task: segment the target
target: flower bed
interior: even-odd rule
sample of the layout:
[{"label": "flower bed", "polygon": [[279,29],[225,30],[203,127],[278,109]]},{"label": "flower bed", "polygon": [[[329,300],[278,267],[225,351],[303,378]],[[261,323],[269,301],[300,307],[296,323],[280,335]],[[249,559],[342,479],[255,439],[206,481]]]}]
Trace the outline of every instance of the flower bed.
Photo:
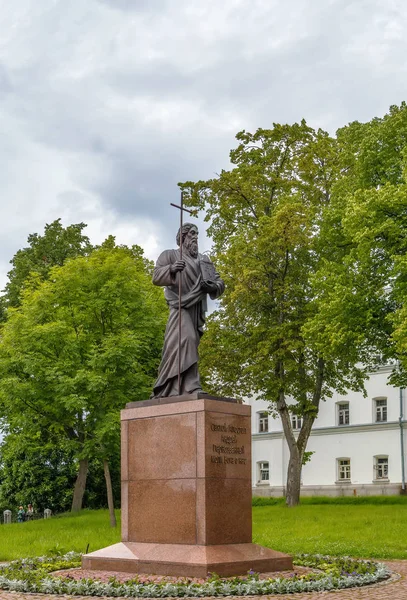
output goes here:
[{"label": "flower bed", "polygon": [[296,565],[307,568],[307,572],[295,572],[272,578],[261,578],[258,574],[250,573],[245,577],[223,578],[211,574],[203,584],[187,578],[131,576],[126,582],[111,577],[107,582],[88,578],[78,580],[68,573],[55,575],[56,571],[76,568],[80,566],[80,555],[73,552],[61,557],[26,559],[14,561],[0,568],[0,589],[15,591],[36,593],[148,598],[165,597],[183,597],[234,596],[281,594],[300,592],[323,591],[363,586],[387,579],[391,573],[385,565],[374,562],[348,558],[337,558],[318,555],[300,555],[293,558]]}]

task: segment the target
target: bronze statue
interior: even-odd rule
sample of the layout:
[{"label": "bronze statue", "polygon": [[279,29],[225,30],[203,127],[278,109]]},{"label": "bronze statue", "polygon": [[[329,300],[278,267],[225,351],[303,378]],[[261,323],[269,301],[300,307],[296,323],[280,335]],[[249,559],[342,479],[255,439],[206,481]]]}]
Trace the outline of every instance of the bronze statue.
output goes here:
[{"label": "bronze statue", "polygon": [[176,241],[179,248],[164,251],[158,258],[153,275],[153,284],[165,287],[165,297],[170,310],[165,336],[162,358],[152,396],[154,398],[183,395],[201,390],[198,368],[198,348],[203,329],[207,307],[207,294],[214,300],[224,292],[224,285],[208,256],[198,253],[198,229],[194,224],[186,223],[178,231]]}]

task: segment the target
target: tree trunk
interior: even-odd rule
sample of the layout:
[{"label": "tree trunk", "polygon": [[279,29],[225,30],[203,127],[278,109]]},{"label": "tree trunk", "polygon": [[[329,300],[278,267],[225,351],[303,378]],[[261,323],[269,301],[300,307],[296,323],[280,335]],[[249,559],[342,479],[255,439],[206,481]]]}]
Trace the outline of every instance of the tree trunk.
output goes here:
[{"label": "tree trunk", "polygon": [[298,505],[300,500],[301,470],[302,472],[302,458],[298,449],[293,448],[290,453],[290,456],[287,474],[286,504],[286,506],[292,507]]},{"label": "tree trunk", "polygon": [[[289,411],[285,399],[283,388],[280,390],[277,402],[277,409],[281,418],[284,432],[289,449],[290,456],[287,474],[286,505],[290,507],[298,505],[300,500],[300,494],[302,463],[313,424],[318,413],[319,404],[321,399],[322,390],[325,374],[325,363],[323,359],[319,357],[316,367],[316,373],[315,386],[311,403],[304,411],[304,421],[297,439],[295,438]],[[283,373],[283,365],[278,365],[277,374]]]},{"label": "tree trunk", "polygon": [[303,453],[300,449],[294,434],[292,426],[291,417],[285,399],[284,392],[280,390],[277,406],[278,411],[280,415],[286,440],[289,448],[290,456],[287,474],[286,505],[290,507],[295,506],[299,503],[300,495],[300,487],[302,463],[302,459]]},{"label": "tree trunk", "polygon": [[79,460],[79,469],[76,481],[75,483],[73,497],[71,511],[74,512],[81,510],[83,501],[84,491],[85,493],[87,475],[88,469],[88,459],[87,458]]},{"label": "tree trunk", "polygon": [[116,518],[114,510],[113,494],[111,480],[109,465],[107,460],[103,461],[104,468],[104,472],[106,484],[107,495],[109,512],[110,522],[111,527],[116,527]]}]

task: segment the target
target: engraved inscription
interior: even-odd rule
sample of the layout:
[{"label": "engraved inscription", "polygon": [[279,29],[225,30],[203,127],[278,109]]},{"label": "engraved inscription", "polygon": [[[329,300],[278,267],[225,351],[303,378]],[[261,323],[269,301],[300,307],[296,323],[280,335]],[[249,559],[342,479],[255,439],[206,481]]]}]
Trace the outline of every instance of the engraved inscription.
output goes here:
[{"label": "engraved inscription", "polygon": [[212,452],[210,456],[211,463],[222,464],[246,465],[248,459],[245,456],[245,446],[241,437],[247,433],[247,427],[239,427],[226,423],[218,423],[210,422],[210,428],[212,432],[219,433],[219,443],[212,443]]}]

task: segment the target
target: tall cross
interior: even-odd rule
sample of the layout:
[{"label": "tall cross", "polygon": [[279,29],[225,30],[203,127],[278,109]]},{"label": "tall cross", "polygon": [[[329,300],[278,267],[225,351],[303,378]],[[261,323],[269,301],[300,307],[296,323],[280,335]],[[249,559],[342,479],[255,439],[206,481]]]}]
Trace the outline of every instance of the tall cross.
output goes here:
[{"label": "tall cross", "polygon": [[[181,396],[181,322],[181,305],[182,283],[182,271],[178,271],[178,279],[179,287],[178,294],[179,292],[178,314],[178,392]],[[192,216],[196,216],[194,211],[187,209],[183,206],[183,192],[181,192],[181,201],[179,206],[171,202],[170,205],[180,210],[180,260],[182,260],[182,254],[183,238],[182,234],[183,220],[183,215],[184,211],[188,213]]]}]

